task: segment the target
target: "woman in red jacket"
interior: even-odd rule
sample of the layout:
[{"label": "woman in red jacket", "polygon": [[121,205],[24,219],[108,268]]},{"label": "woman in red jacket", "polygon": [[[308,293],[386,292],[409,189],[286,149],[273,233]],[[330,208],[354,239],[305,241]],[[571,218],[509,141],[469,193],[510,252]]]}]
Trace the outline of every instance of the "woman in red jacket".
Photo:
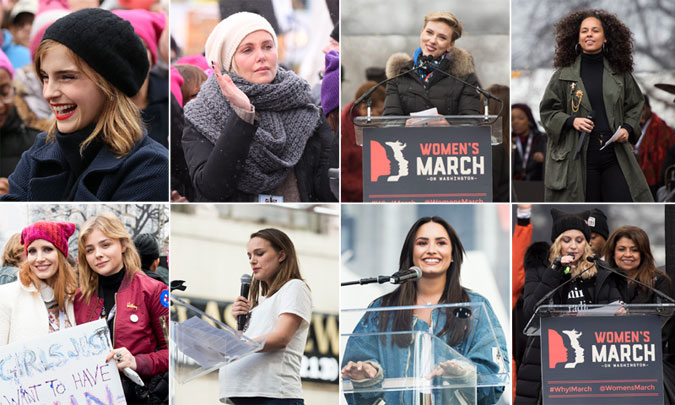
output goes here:
[{"label": "woman in red jacket", "polygon": [[[168,371],[167,327],[168,323],[168,294],[164,284],[150,278],[141,271],[140,258],[122,222],[115,216],[108,212],[86,220],[80,231],[78,246],[78,261],[80,286],[74,302],[76,322],[80,324],[103,318],[107,319],[114,348],[107,359],[114,358],[121,373],[127,403],[143,403],[148,401],[152,395],[165,395],[159,385],[163,384],[162,378],[151,378]],[[145,388],[135,383],[129,369],[134,371],[144,382]]]}]

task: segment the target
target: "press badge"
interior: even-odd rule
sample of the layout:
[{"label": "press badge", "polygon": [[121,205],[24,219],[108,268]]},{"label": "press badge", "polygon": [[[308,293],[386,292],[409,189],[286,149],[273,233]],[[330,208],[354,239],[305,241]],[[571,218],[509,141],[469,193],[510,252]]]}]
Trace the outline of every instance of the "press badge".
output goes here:
[{"label": "press badge", "polygon": [[282,196],[259,194],[258,197],[258,202],[261,203],[283,203],[284,201],[284,197]]}]

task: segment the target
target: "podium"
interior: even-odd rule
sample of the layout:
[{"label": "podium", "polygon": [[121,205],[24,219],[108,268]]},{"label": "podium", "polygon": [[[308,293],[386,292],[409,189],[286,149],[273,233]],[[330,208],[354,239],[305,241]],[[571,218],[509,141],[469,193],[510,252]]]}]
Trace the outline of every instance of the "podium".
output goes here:
[{"label": "podium", "polygon": [[[436,116],[414,116],[357,117],[354,121],[357,144],[363,146],[363,179],[364,191],[363,202],[492,202],[492,163],[491,144],[501,144],[501,117],[489,115]],[[412,125],[409,120],[417,120]]]},{"label": "podium", "polygon": [[570,305],[543,305],[538,307],[523,332],[529,336],[541,336],[542,395],[544,404],[658,404],[664,402],[661,343],[661,328],[675,312],[675,304],[635,304],[621,305],[617,303],[605,305],[586,305],[581,308]]},{"label": "podium", "polygon": [[172,397],[177,383],[183,384],[216,370],[232,362],[256,352],[262,349],[264,342],[254,341],[196,308],[177,296],[171,295],[170,299],[172,303],[170,337],[170,364]]},{"label": "podium", "polygon": [[[495,402],[509,381],[508,360],[504,335],[494,315],[483,302],[438,305],[352,309],[341,311],[341,325],[358,325],[350,333],[341,333],[341,346],[343,350],[342,368],[350,362],[366,361],[378,371],[374,378],[351,378],[347,376],[340,381],[341,389],[348,404],[398,404],[405,405],[450,404],[471,404]],[[395,316],[410,316],[412,324],[408,330],[397,331],[392,329]],[[432,326],[412,315],[415,311],[431,311]],[[390,327],[381,328],[384,323]],[[441,332],[446,324],[448,329]]]}]

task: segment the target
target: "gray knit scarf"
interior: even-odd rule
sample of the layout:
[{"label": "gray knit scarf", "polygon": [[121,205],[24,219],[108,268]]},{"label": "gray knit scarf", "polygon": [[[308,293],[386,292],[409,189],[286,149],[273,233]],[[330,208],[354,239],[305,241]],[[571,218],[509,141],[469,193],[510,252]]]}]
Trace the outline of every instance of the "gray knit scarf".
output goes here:
[{"label": "gray knit scarf", "polygon": [[[246,193],[253,194],[268,192],[279,186],[301,158],[307,142],[317,126],[319,119],[319,110],[312,102],[309,84],[294,73],[279,67],[275,78],[271,84],[256,84],[249,82],[233,73],[228,73],[237,87],[245,93],[256,110],[256,118],[259,124],[252,141],[250,149],[239,175],[237,189]],[[185,106],[185,117],[214,145],[221,134],[221,130],[232,114],[236,114],[223,94],[213,74],[203,84],[196,98]]]}]

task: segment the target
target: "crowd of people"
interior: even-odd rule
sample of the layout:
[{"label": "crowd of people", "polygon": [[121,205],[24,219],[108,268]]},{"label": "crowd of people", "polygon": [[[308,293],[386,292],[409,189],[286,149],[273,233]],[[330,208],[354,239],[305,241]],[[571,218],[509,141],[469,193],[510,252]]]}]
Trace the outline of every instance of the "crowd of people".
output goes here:
[{"label": "crowd of people", "polygon": [[[133,241],[123,222],[112,213],[104,212],[86,220],[79,228],[76,256],[70,249],[70,239],[78,230],[76,224],[64,222],[39,221],[27,226],[19,233],[12,236],[4,246],[0,274],[0,346],[36,338],[99,319],[106,319],[112,346],[105,362],[113,358],[119,370],[127,403],[168,403],[169,388],[168,323],[168,304],[164,305],[162,297],[167,294],[168,270],[158,271],[160,256],[157,240],[150,234],[140,234]],[[134,380],[133,374],[142,380],[142,385]],[[130,303],[123,306],[116,303]]]}]

